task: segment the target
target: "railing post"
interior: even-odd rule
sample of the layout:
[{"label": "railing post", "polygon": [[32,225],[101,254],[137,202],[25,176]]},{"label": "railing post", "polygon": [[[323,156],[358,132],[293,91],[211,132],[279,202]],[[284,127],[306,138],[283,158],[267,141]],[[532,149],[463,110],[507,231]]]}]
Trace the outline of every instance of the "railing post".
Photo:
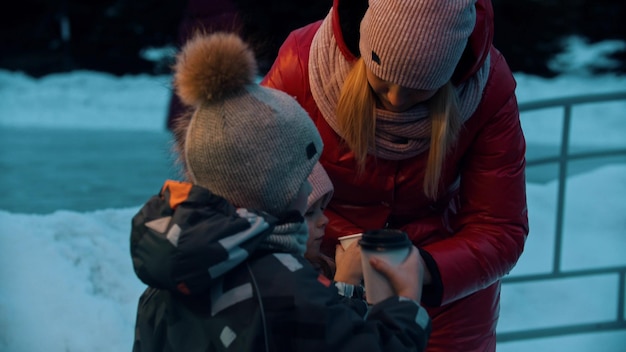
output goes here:
[{"label": "railing post", "polygon": [[626,297],[626,271],[622,271],[619,273],[618,286],[618,292],[617,299],[618,297],[617,312],[617,321],[623,324],[626,323],[625,313]]},{"label": "railing post", "polygon": [[559,273],[561,265],[563,229],[564,219],[565,197],[566,190],[569,147],[569,142],[571,126],[571,105],[569,104],[564,105],[563,125],[559,163],[558,179],[557,202],[556,216],[555,235],[555,241],[553,269],[553,273]]},{"label": "railing post", "polygon": [[578,270],[562,270],[562,266],[565,208],[565,197],[567,189],[568,165],[572,160],[584,160],[617,156],[626,156],[626,148],[618,147],[601,150],[581,152],[570,152],[570,145],[572,110],[575,105],[621,100],[626,100],[626,91],[612,93],[551,99],[524,103],[519,105],[520,112],[558,107],[563,107],[563,118],[560,154],[533,160],[527,160],[527,166],[533,166],[551,164],[558,164],[558,177],[553,265],[552,271],[538,274],[532,274],[503,278],[503,283],[518,283],[570,278],[580,278],[590,276],[610,274],[617,274],[618,285],[617,290],[617,315],[614,321],[606,321],[576,324],[569,324],[544,328],[530,329],[499,333],[496,338],[499,343],[512,341],[561,336],[571,334],[603,332],[626,329],[626,268],[623,264],[615,267],[590,268]]}]

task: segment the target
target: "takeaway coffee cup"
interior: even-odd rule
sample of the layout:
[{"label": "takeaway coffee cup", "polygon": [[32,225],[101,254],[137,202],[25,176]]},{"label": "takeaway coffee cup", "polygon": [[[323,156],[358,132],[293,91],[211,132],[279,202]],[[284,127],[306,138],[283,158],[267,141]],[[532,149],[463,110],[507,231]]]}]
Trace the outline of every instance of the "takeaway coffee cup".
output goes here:
[{"label": "takeaway coffee cup", "polygon": [[356,234],[339,237],[338,239],[344,250],[345,250],[351,245],[356,242],[362,237],[362,233],[358,233]]},{"label": "takeaway coffee cup", "polygon": [[372,257],[381,257],[392,265],[396,266],[402,263],[407,257],[410,252],[412,244],[408,238],[407,234],[403,231],[391,229],[378,229],[364,232],[360,241],[362,266],[363,270],[366,300],[370,304],[375,304],[394,295],[394,291],[386,277],[370,266],[369,259]]}]

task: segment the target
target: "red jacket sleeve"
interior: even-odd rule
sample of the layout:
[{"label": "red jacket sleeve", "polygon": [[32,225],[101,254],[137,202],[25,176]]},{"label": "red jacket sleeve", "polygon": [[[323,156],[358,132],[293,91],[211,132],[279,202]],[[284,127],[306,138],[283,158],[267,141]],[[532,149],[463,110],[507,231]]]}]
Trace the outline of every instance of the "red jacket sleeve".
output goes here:
[{"label": "red jacket sleeve", "polygon": [[[437,264],[443,289],[443,293],[440,304],[445,304],[487,287],[507,274],[514,266],[522,253],[528,230],[528,225],[525,182],[525,141],[520,123],[516,98],[512,89],[510,95],[504,101],[504,105],[498,107],[491,104],[481,107],[476,113],[484,113],[493,115],[482,127],[468,150],[461,166],[460,205],[457,214],[450,218],[454,236],[428,245],[422,248],[429,253]],[[497,94],[500,85],[515,84],[506,64],[500,54],[492,50],[493,57],[491,76],[484,95]]]}]

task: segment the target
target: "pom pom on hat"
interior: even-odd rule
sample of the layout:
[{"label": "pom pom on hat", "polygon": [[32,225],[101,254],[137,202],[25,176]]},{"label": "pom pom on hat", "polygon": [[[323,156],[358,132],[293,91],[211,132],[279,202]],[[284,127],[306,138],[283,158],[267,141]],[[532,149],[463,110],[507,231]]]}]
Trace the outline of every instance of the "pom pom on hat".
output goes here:
[{"label": "pom pom on hat", "polygon": [[185,44],[177,59],[175,66],[174,85],[177,93],[183,103],[193,106],[199,106],[202,102],[220,99],[225,95],[242,88],[246,85],[252,83],[257,72],[257,67],[253,53],[241,39],[233,34],[219,32],[209,36],[200,34],[195,36]]},{"label": "pom pom on hat", "polygon": [[322,165],[318,162],[314,167],[308,179],[312,186],[312,191],[309,196],[307,202],[307,209],[310,209],[318,200],[322,199],[321,207],[325,209],[331,199],[334,192],[334,187],[328,175]]},{"label": "pom pom on hat", "polygon": [[475,0],[369,0],[369,6],[360,25],[360,53],[367,67],[373,74],[386,81],[413,89],[432,90],[440,88],[450,80],[466,46],[468,39],[474,28],[476,19]]},{"label": "pom pom on hat", "polygon": [[321,137],[309,116],[294,98],[280,91],[260,86],[254,82],[252,74],[258,69],[250,48],[235,34],[215,33],[195,37],[185,46],[177,57],[175,77],[176,90],[182,101],[195,109],[185,132],[183,158],[191,181],[223,197],[235,206],[261,210],[277,216],[288,209],[319,158],[323,148]]}]

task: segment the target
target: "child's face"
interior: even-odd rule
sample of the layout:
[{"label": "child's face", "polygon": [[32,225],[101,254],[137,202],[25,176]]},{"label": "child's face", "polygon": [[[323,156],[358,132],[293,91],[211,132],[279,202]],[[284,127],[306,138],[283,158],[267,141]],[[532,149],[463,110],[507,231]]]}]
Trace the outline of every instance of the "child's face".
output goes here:
[{"label": "child's face", "polygon": [[314,259],[319,253],[321,242],[325,232],[325,228],[329,221],[329,219],[324,215],[322,205],[322,199],[319,199],[309,208],[305,214],[305,219],[308,226],[309,236],[307,241],[306,256]]}]

